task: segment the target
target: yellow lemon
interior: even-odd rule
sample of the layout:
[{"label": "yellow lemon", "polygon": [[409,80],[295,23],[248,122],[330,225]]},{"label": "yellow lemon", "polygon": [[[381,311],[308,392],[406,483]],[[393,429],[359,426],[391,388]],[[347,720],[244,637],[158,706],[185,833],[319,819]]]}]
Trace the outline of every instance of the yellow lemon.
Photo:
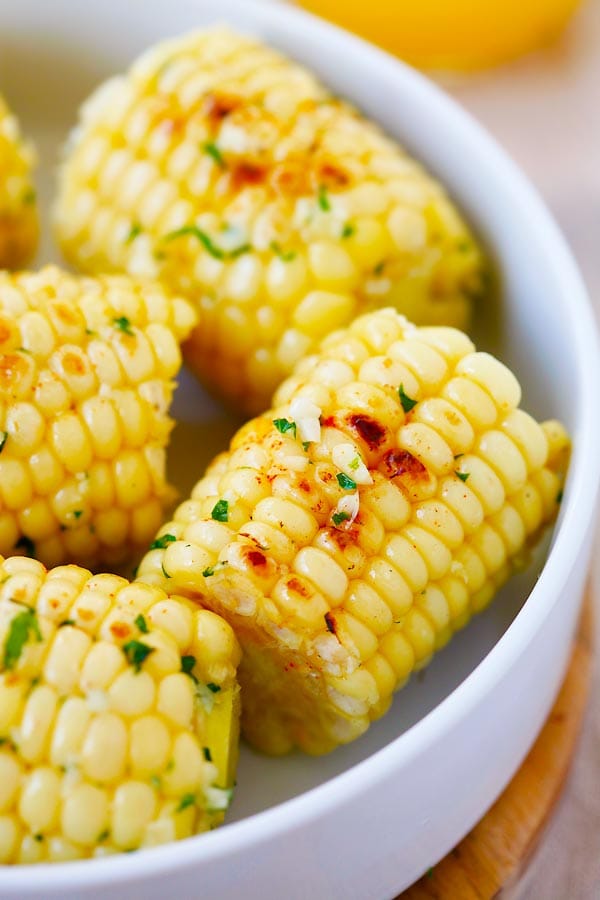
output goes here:
[{"label": "yellow lemon", "polygon": [[409,0],[302,0],[302,6],[366,38],[418,66],[426,68],[467,69],[490,66],[549,43],[560,31],[581,0]]}]

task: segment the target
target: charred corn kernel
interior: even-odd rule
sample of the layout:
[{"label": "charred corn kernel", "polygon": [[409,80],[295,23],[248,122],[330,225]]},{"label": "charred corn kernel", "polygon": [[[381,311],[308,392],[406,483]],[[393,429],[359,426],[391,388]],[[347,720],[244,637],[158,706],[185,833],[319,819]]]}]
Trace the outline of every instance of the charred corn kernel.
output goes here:
[{"label": "charred corn kernel", "polygon": [[[23,140],[16,118],[11,113],[0,94],[0,268],[18,268],[24,265],[34,253],[38,237],[38,225],[35,192],[31,178],[35,155],[30,144]],[[4,339],[2,332],[0,332],[0,344]]]},{"label": "charred corn kernel", "polygon": [[[61,861],[136,849],[210,829],[222,821],[234,782],[239,732],[239,700],[236,673],[241,650],[229,624],[184,597],[168,596],[161,589],[112,575],[96,575],[72,565],[47,571],[40,562],[19,556],[0,561],[0,859],[3,863]],[[349,632],[358,643],[362,636],[350,622]]]},{"label": "charred corn kernel", "polygon": [[[486,354],[478,353],[465,335],[446,327],[415,327],[391,308],[368,314],[323,340],[319,354],[304,360],[278,391],[273,409],[244,426],[232,440],[230,452],[219,456],[176,512],[140,565],[140,579],[187,595],[223,616],[236,628],[245,652],[239,672],[245,698],[242,725],[249,740],[267,752],[282,753],[294,746],[319,754],[354,738],[389,707],[392,694],[486,604],[556,512],[570,440],[558,422],[541,425],[517,408],[521,389],[506,368]],[[255,503],[228,490],[240,468],[248,465],[263,487]],[[333,372],[324,405],[316,410],[303,401],[325,371]],[[304,442],[305,417],[318,419],[320,430],[314,441]],[[188,565],[188,553],[194,553],[199,565]],[[373,390],[373,372],[383,400]],[[288,462],[302,456],[307,465]]]},{"label": "charred corn kernel", "polygon": [[[252,413],[264,410],[275,387],[327,332],[346,325],[358,313],[390,303],[417,322],[465,326],[473,296],[481,291],[483,262],[472,235],[437,182],[379,129],[325,89],[311,73],[254,40],[220,28],[194,33],[149,49],[128,72],[103,86],[84,106],[63,167],[55,216],[59,239],[69,260],[89,273],[118,270],[160,278],[177,291],[195,300],[202,321],[185,348],[188,361],[201,378],[234,406]],[[425,378],[442,378],[430,359],[440,353],[431,343],[414,352],[405,365],[420,368]]]},{"label": "charred corn kernel", "polygon": [[165,450],[172,425],[169,408],[180,360],[178,344],[189,332],[195,319],[188,301],[168,298],[157,285],[115,276],[98,279],[78,278],[49,266],[38,273],[0,274],[0,553],[24,552],[54,566],[68,560],[98,568],[102,563],[121,564],[149,545],[173,493],[165,478]]}]

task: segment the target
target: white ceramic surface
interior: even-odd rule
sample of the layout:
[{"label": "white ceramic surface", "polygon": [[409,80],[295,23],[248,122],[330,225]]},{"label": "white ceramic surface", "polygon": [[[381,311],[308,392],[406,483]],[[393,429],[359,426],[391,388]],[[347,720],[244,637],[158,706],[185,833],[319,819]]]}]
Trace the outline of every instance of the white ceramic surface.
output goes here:
[{"label": "white ceramic surface", "polygon": [[[360,740],[318,761],[297,755],[270,761],[243,749],[237,792],[228,825],[216,832],[156,850],[98,861],[47,867],[0,869],[0,897],[145,898],[285,898],[289,900],[384,900],[405,887],[451,848],[493,802],[522,760],[545,718],[563,674],[587,568],[600,467],[600,429],[595,400],[600,378],[595,327],[578,273],[559,233],[530,186],[488,136],[436,88],[406,67],[356,39],[296,11],[242,0],[106,0],[84,3],[77,0],[2,0],[0,7],[0,83],[38,144],[43,162],[39,187],[45,205],[51,194],[57,147],[74,121],[76,107],[99,79],[123,68],[133,56],[158,39],[219,19],[256,33],[316,69],[326,81],[381,122],[444,180],[486,241],[498,267],[501,303],[482,311],[477,328],[480,346],[498,352],[515,369],[524,386],[524,406],[537,415],[562,417],[574,435],[575,450],[559,524],[546,565],[544,548],[529,571],[510,582],[490,609],[457,637],[424,674],[399,694],[389,715]],[[184,377],[175,404],[180,423],[174,435],[172,475],[185,491],[204,460],[223,444],[233,425],[189,378]],[[57,258],[48,235],[39,259]]]}]

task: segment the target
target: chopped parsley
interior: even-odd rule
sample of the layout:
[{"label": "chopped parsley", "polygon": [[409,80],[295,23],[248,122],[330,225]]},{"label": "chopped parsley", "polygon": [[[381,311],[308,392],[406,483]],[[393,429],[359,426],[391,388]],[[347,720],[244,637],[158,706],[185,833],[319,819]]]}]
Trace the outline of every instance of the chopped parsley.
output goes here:
[{"label": "chopped parsley", "polygon": [[398,390],[398,392],[401,404],[405,413],[409,413],[416,405],[418,401],[408,396],[405,392],[402,383]]},{"label": "chopped parsley", "polygon": [[461,481],[466,482],[470,475],[470,473],[466,472],[459,472],[458,470],[454,470],[456,475]]},{"label": "chopped parsley", "polygon": [[336,477],[339,485],[345,490],[357,490],[357,485],[355,481],[344,473],[338,473]]},{"label": "chopped parsley", "polygon": [[348,466],[352,471],[356,471],[359,467],[361,462],[359,457],[357,456],[356,456],[349,462]]},{"label": "chopped parsley", "polygon": [[334,513],[332,516],[332,520],[335,526],[338,526],[344,522],[351,519],[351,516],[347,512],[341,511],[343,512]]},{"label": "chopped parsley", "polygon": [[157,790],[161,788],[161,780],[159,776],[155,774],[150,777],[150,784]]},{"label": "chopped parsley", "polygon": [[454,455],[454,460],[457,460],[463,457],[464,455],[464,453],[459,453]]},{"label": "chopped parsley", "polygon": [[203,746],[203,751],[204,759],[208,762],[212,762],[212,755],[210,749],[210,748],[205,746],[204,748]]},{"label": "chopped parsley", "polygon": [[43,834],[39,833],[36,833],[33,837],[36,842],[40,842],[41,843],[44,839],[44,838]]},{"label": "chopped parsley", "polygon": [[210,577],[214,575],[214,568],[213,566],[209,566],[204,569],[202,573],[203,577]]},{"label": "chopped parsley", "polygon": [[140,613],[134,620],[134,624],[135,624],[141,633],[148,634],[149,630],[147,623],[144,616]]},{"label": "chopped parsley", "polygon": [[227,500],[221,499],[216,503],[211,512],[211,519],[222,522],[228,522],[229,504]]},{"label": "chopped parsley", "polygon": [[563,498],[563,489],[559,490],[556,496],[556,503],[559,504],[562,502]]},{"label": "chopped parsley", "polygon": [[148,656],[153,652],[155,648],[149,646],[140,641],[135,640],[131,640],[123,645],[122,649],[125,654],[128,661],[134,668],[136,672],[140,671],[142,665]]},{"label": "chopped parsley", "polygon": [[15,548],[23,549],[26,556],[33,557],[35,556],[35,544],[30,538],[26,536],[22,536],[15,544]]},{"label": "chopped parsley", "polygon": [[108,829],[104,829],[98,836],[96,840],[98,844],[103,842],[109,838],[110,833]]},{"label": "chopped parsley", "polygon": [[206,684],[206,688],[213,693],[217,693],[221,690],[220,686],[215,684],[215,683],[210,682]]},{"label": "chopped parsley", "polygon": [[192,655],[185,655],[181,657],[181,671],[193,677],[192,671],[196,663],[196,658]]},{"label": "chopped parsley", "polygon": [[282,435],[288,432],[292,432],[294,438],[296,437],[296,433],[297,427],[295,422],[284,418],[274,419],[273,423],[277,429]]},{"label": "chopped parsley", "polygon": [[196,803],[196,799],[195,795],[191,793],[186,793],[181,799],[175,811],[177,813],[178,813],[195,804]]},{"label": "chopped parsley", "polygon": [[125,244],[128,245],[132,243],[142,232],[142,227],[139,223],[135,222],[132,224],[128,234],[125,240]]},{"label": "chopped parsley", "polygon": [[350,237],[355,233],[356,229],[354,225],[348,222],[344,224],[341,234],[342,239],[346,239]]},{"label": "chopped parsley", "polygon": [[163,563],[161,563],[161,568],[163,575],[165,578],[169,579],[172,577],[171,576],[166,570]]},{"label": "chopped parsley", "polygon": [[175,542],[177,539],[175,535],[167,533],[156,539],[150,544],[149,550],[158,549],[165,549],[169,543]]},{"label": "chopped parsley", "polygon": [[252,251],[253,248],[251,244],[247,243],[246,244],[242,244],[228,252],[228,256],[233,259]]},{"label": "chopped parsley", "polygon": [[223,169],[227,168],[225,160],[217,145],[213,142],[207,142],[203,145],[203,149],[206,154],[211,157],[218,166]]},{"label": "chopped parsley", "polygon": [[305,452],[308,451],[309,447],[312,442],[310,441],[303,441],[302,444],[303,449]]},{"label": "chopped parsley", "polygon": [[195,225],[188,225],[167,234],[163,239],[168,242],[186,236],[193,236],[199,241],[207,252],[215,258],[220,260],[224,259],[226,255],[222,248],[218,247],[212,240],[208,234]]},{"label": "chopped parsley", "polygon": [[291,250],[287,251],[283,250],[278,242],[272,241],[270,245],[270,249],[276,254],[281,261],[286,262],[292,261],[297,255],[296,251]]},{"label": "chopped parsley", "polygon": [[67,619],[63,620],[59,623],[57,627],[60,628],[67,626],[72,626],[76,625],[75,620],[71,619]]},{"label": "chopped parsley", "polygon": [[318,205],[322,211],[327,212],[331,210],[331,207],[325,185],[320,185],[318,193]]},{"label": "chopped parsley", "polygon": [[125,334],[129,336],[133,336],[134,334],[130,320],[125,316],[121,316],[119,317],[113,318],[113,323],[116,328]]},{"label": "chopped parsley", "polygon": [[384,259],[383,261],[381,261],[374,267],[373,272],[374,276],[379,276],[383,274],[385,268],[386,262]]},{"label": "chopped parsley", "polygon": [[73,516],[75,519],[79,519],[83,514],[83,510],[82,509],[78,509],[73,511]]},{"label": "chopped parsley", "polygon": [[5,445],[8,437],[8,432],[4,431],[0,431],[0,454],[4,448]]},{"label": "chopped parsley", "polygon": [[433,877],[434,869],[435,868],[431,867],[427,870],[426,874],[427,878],[431,879]]},{"label": "chopped parsley", "polygon": [[42,636],[37,619],[32,609],[26,609],[16,615],[10,623],[7,637],[4,648],[4,658],[3,663],[5,669],[12,669],[18,661],[25,645],[33,634],[38,642],[42,642]]}]

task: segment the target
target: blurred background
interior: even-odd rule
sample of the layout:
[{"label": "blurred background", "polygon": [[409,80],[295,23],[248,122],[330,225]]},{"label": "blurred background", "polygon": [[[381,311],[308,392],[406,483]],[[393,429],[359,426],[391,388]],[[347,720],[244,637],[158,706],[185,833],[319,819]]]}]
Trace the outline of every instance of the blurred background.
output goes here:
[{"label": "blurred background", "polygon": [[[302,0],[300,5],[367,38],[426,71],[483,123],[520,165],[539,190],[561,226],[579,262],[598,318],[600,305],[600,0],[367,0]],[[596,900],[600,895],[600,670],[596,664],[592,692],[582,735],[567,786],[525,875],[503,896],[510,900]],[[600,644],[600,555],[597,551],[591,576],[595,603],[596,648]]]}]

